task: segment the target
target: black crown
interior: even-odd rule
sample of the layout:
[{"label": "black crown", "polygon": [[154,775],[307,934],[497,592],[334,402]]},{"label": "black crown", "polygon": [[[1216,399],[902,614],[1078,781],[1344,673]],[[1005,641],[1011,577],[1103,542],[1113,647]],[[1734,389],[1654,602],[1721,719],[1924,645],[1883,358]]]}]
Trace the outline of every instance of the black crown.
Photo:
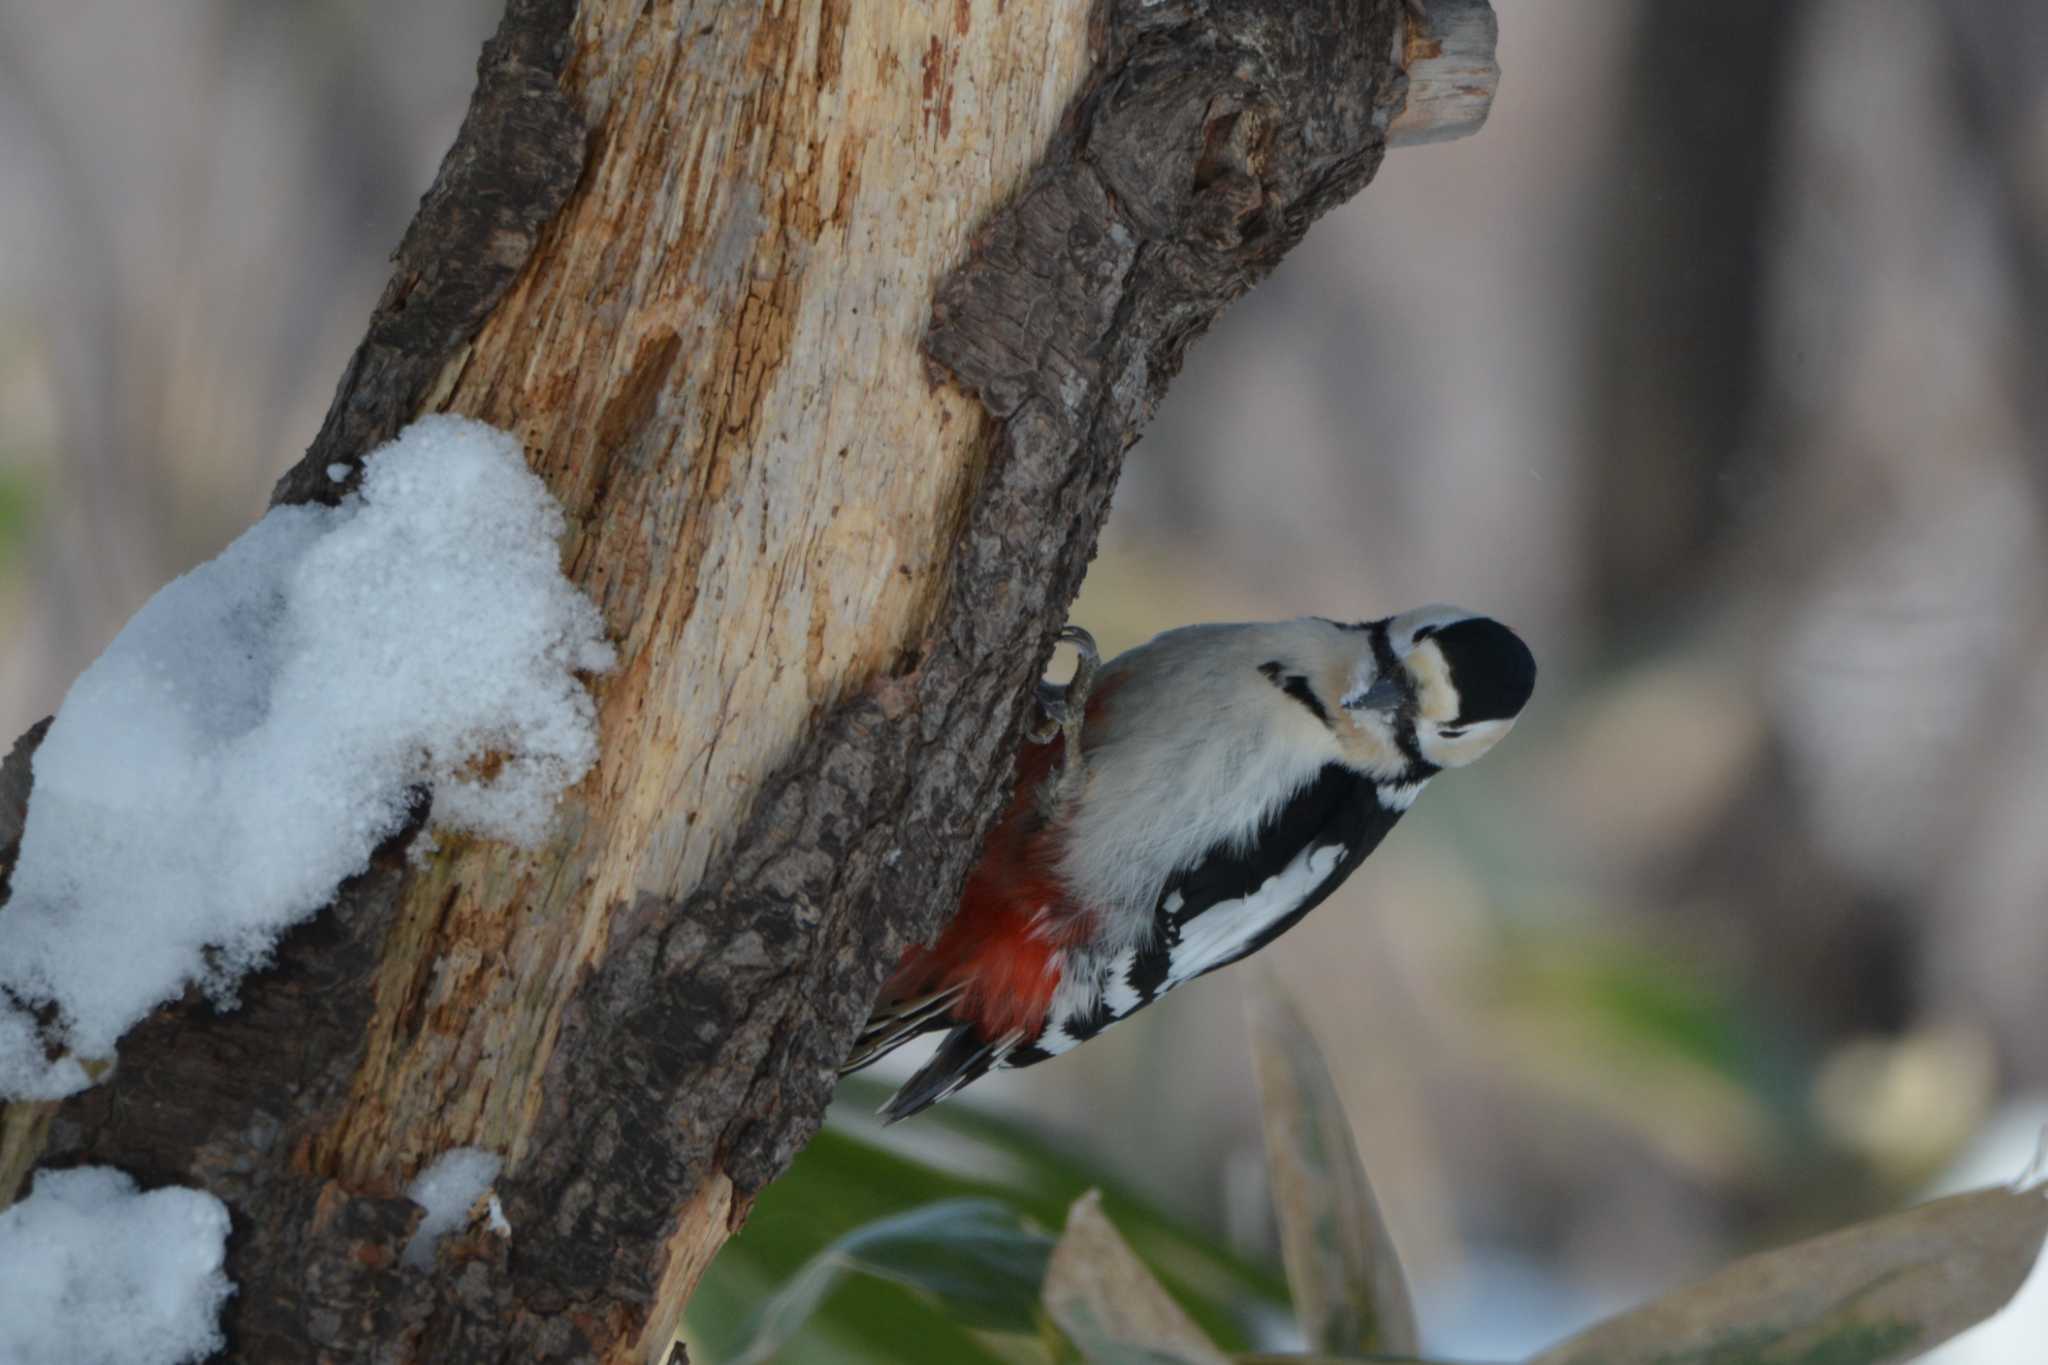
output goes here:
[{"label": "black crown", "polygon": [[1428,637],[1438,646],[1448,665],[1451,681],[1461,702],[1456,724],[1516,718],[1532,694],[1536,672],[1535,659],[1526,644],[1511,630],[1491,618],[1475,617],[1443,627]]}]

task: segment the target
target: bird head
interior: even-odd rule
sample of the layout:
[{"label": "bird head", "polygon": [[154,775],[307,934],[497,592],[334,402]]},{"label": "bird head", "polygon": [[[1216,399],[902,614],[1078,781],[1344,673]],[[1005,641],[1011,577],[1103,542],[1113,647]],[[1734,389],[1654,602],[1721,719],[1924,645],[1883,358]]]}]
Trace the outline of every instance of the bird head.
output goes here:
[{"label": "bird head", "polygon": [[1509,732],[1532,693],[1536,669],[1531,651],[1511,629],[1492,619],[1453,606],[1429,606],[1389,618],[1342,627],[1349,639],[1349,674],[1342,691],[1339,733],[1360,767],[1389,775],[1404,767],[1412,775],[1472,764]]}]

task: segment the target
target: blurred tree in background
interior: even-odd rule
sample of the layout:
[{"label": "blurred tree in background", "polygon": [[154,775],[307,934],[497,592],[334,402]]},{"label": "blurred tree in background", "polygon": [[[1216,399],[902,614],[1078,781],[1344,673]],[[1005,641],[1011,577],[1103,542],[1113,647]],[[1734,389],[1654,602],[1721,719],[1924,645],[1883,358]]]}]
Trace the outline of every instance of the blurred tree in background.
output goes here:
[{"label": "blurred tree in background", "polygon": [[[1501,7],[1504,86],[1484,134],[1388,162],[1376,192],[1334,215],[1203,344],[1128,469],[1104,550],[1075,613],[1112,651],[1183,621],[1316,612],[1349,617],[1444,599],[1500,614],[1535,642],[1545,673],[1533,712],[1482,773],[1434,791],[1360,877],[1267,955],[1320,1033],[1438,1353],[1509,1356],[1753,1247],[1896,1206],[1979,1142],[2019,1140],[1992,1174],[2015,1173],[2048,1101],[2048,680],[2048,385],[2048,11],[1984,1],[1695,5],[1523,3]],[[496,3],[0,4],[0,729],[19,734],[154,588],[238,532],[316,425],[398,235],[458,119]],[[1276,1253],[1235,974],[1225,972],[1056,1064],[976,1087],[998,1126],[963,1137],[952,1123],[902,1130],[971,1182],[1015,1170],[1006,1142],[1051,1149],[1255,1264]],[[1976,1364],[2037,1359],[1994,1324],[1942,1359]]]}]

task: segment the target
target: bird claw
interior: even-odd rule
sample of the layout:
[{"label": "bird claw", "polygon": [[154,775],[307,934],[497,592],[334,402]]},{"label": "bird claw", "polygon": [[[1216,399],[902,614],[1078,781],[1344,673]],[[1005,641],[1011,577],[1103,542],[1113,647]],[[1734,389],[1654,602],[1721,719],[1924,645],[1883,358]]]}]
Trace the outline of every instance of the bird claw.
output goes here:
[{"label": "bird claw", "polygon": [[1058,812],[1080,781],[1082,770],[1082,730],[1089,695],[1101,663],[1099,652],[1091,634],[1080,626],[1068,625],[1060,633],[1056,642],[1073,645],[1077,655],[1075,671],[1066,684],[1039,682],[1036,697],[1040,717],[1027,734],[1031,744],[1045,744],[1059,737],[1063,742],[1062,763],[1057,777],[1046,782],[1040,790],[1041,811],[1049,818]]},{"label": "bird claw", "polygon": [[1067,717],[1063,686],[1041,681],[1037,686],[1035,697],[1038,716],[1027,725],[1025,736],[1027,743],[1038,746],[1049,743],[1060,734]]},{"label": "bird claw", "polygon": [[1072,644],[1077,652],[1075,672],[1065,684],[1041,679],[1037,685],[1035,697],[1039,715],[1026,734],[1033,744],[1049,743],[1056,737],[1078,730],[1080,717],[1085,711],[1086,701],[1100,664],[1099,652],[1091,634],[1083,628],[1070,625],[1063,628],[1055,644]]}]

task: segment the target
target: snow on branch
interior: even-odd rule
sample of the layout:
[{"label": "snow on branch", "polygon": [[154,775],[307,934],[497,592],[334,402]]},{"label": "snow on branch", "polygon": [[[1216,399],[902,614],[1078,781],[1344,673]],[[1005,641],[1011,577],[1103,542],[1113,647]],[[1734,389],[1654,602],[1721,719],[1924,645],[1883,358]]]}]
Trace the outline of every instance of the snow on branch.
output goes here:
[{"label": "snow on branch", "polygon": [[[431,1269],[439,1239],[462,1226],[477,1202],[490,1192],[503,1164],[500,1155],[476,1148],[462,1147],[443,1152],[416,1176],[407,1189],[407,1197],[426,1211],[402,1254],[402,1264],[417,1270]],[[509,1237],[510,1229],[497,1196],[491,1193],[488,1206],[488,1225],[493,1232]]]},{"label": "snow on branch", "polygon": [[226,1344],[217,1317],[233,1288],[223,1270],[231,1217],[220,1200],[202,1191],[173,1187],[140,1194],[130,1176],[105,1166],[40,1172],[29,1197],[0,1213],[0,1365],[63,1361],[73,1365],[172,1365],[209,1356]]},{"label": "snow on branch", "polygon": [[597,612],[561,575],[556,546],[563,515],[510,434],[462,418],[428,417],[367,458],[360,488],[335,506],[278,506],[218,557],[160,590],[73,686],[34,759],[34,785],[9,903],[0,909],[0,1096],[57,1098],[89,1083],[82,1059],[108,1058],[125,1029],[196,981],[220,1003],[232,1003],[240,976],[264,962],[282,931],[317,912],[407,820],[418,788],[430,789],[437,824],[529,844],[540,837],[559,792],[582,777],[597,757],[593,702],[574,674],[612,665]]}]

